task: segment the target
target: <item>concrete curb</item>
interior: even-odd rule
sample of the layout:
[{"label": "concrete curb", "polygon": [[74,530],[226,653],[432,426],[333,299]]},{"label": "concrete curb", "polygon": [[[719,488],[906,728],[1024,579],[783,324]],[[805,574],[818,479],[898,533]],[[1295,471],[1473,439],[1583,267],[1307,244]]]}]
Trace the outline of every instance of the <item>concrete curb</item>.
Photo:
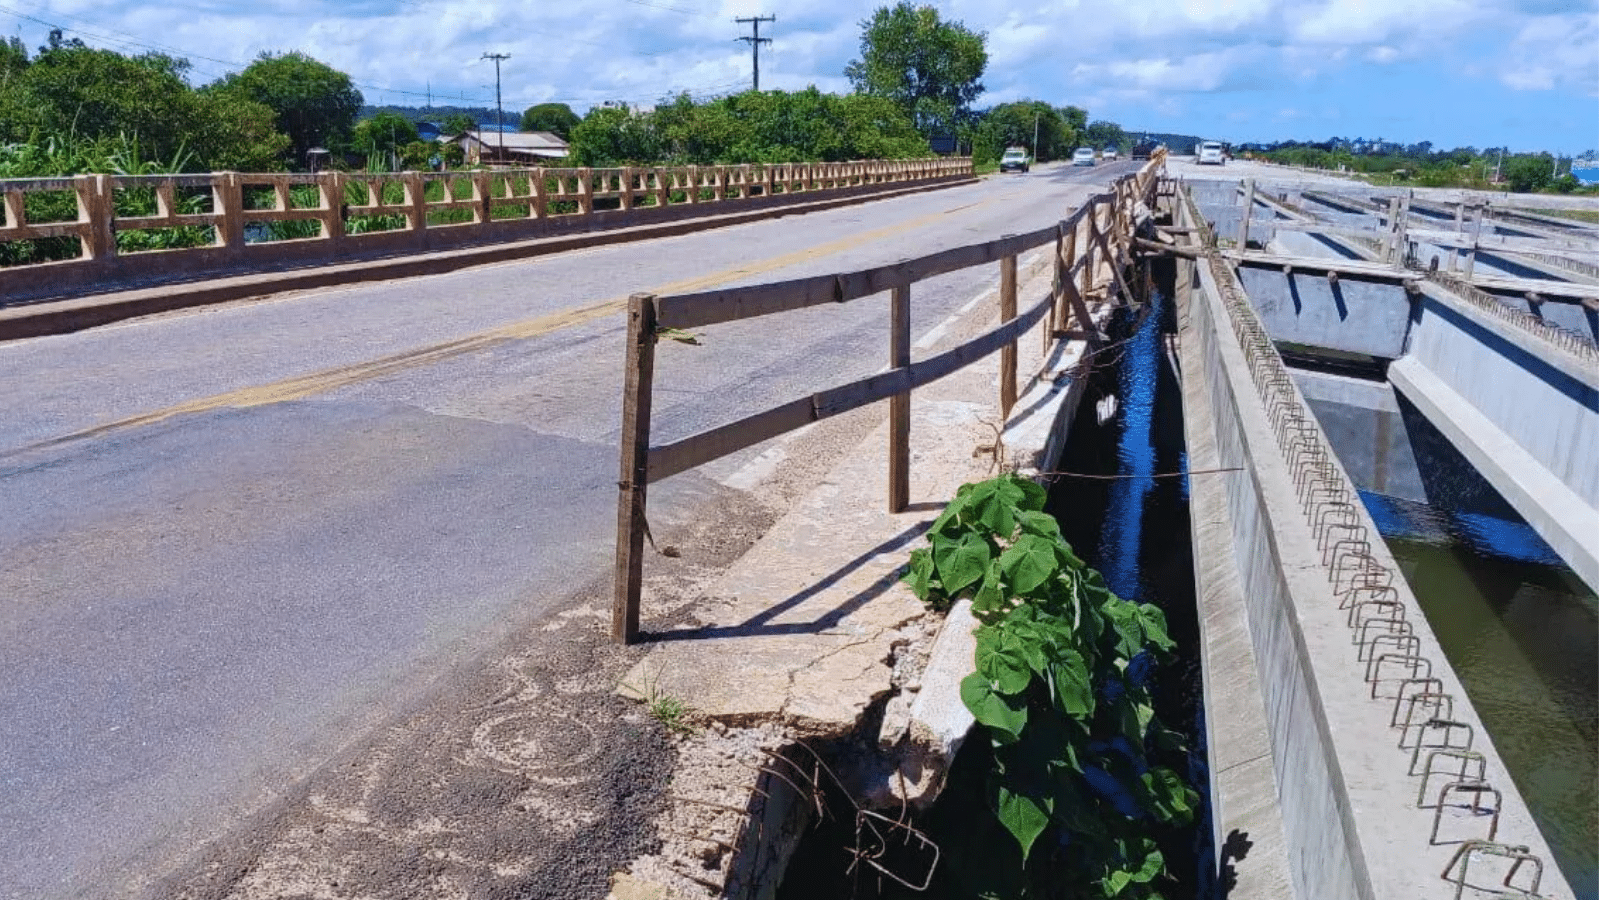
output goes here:
[{"label": "concrete curb", "polygon": [[170,283],[119,292],[0,308],[0,341],[67,333],[157,313],[263,297],[277,293],[445,273],[475,266],[529,258],[597,246],[677,236],[700,231],[795,215],[977,183],[977,178],[956,176],[894,189],[832,197],[814,202],[774,206],[719,215],[462,249],[314,267],[296,271],[249,274],[189,283]]}]

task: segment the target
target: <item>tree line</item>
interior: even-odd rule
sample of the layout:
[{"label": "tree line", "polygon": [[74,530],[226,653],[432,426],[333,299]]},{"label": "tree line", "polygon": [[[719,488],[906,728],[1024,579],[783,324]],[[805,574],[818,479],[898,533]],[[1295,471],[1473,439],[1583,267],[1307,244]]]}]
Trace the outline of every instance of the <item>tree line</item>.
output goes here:
[{"label": "tree line", "polygon": [[1378,140],[1332,138],[1321,142],[1288,141],[1269,144],[1247,144],[1238,148],[1243,152],[1286,165],[1351,172],[1377,179],[1428,187],[1452,187],[1488,189],[1504,186],[1520,193],[1548,191],[1566,193],[1595,190],[1593,185],[1584,185],[1571,172],[1571,160],[1561,161],[1546,152],[1513,154],[1502,148],[1460,147],[1448,150],[1436,149],[1427,141],[1406,145]]}]

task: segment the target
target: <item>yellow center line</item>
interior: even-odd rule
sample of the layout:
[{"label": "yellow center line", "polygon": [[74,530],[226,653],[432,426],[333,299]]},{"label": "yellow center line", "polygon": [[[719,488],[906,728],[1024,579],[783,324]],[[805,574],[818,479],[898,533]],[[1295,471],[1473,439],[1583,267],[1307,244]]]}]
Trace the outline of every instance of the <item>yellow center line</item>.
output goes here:
[{"label": "yellow center line", "polygon": [[[237,389],[98,425],[10,452],[0,453],[0,458],[29,450],[95,437],[113,431],[153,424],[176,416],[225,408],[244,408],[302,399],[404,370],[427,365],[513,341],[529,339],[591,322],[626,310],[626,298],[615,298],[521,321],[448,342],[260,385]],[[782,269],[921,227],[958,212],[993,202],[994,198],[923,216],[785,254],[704,275],[659,285],[649,291],[658,295],[690,293],[720,286],[741,278]]]}]

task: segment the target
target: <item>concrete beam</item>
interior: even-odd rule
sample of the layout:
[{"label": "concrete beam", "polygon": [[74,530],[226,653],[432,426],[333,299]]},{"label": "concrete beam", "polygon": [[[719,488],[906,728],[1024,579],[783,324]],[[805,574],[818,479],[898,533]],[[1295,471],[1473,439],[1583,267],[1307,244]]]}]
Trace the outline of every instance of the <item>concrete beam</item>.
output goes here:
[{"label": "concrete beam", "polygon": [[1600,590],[1600,562],[1596,553],[1596,535],[1600,533],[1600,514],[1512,438],[1481,413],[1473,403],[1461,396],[1414,358],[1404,358],[1389,365],[1389,381],[1430,420],[1455,445],[1591,589]]}]

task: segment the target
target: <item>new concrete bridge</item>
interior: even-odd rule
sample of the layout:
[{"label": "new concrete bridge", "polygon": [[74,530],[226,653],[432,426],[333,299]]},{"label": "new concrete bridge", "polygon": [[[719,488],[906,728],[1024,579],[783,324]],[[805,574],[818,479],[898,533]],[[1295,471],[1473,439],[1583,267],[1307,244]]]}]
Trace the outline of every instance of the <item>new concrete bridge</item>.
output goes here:
[{"label": "new concrete bridge", "polygon": [[[418,275],[383,253],[339,264],[384,266],[379,283],[290,282],[291,292],[0,345],[0,498],[0,639],[0,843],[19,849],[0,862],[0,898],[102,897],[145,893],[209,837],[249,827],[296,798],[367,842],[424,841],[452,826],[418,818],[388,833],[372,821],[374,772],[436,723],[414,712],[492,651],[527,645],[517,664],[560,652],[561,624],[586,615],[573,601],[609,591],[623,299],[633,292],[669,294],[862,269],[1050,225],[1135,163],[972,182],[939,169],[945,189],[794,215],[719,222],[720,228],[522,259],[500,254]],[[1404,415],[1427,419],[1591,586],[1595,583],[1595,281],[1578,252],[1593,232],[1537,216],[1388,197],[1352,185],[1200,179],[1166,191],[1172,227],[1138,246],[1182,256],[1177,343],[1191,469],[1228,473],[1191,481],[1218,866],[1235,876],[1234,898],[1441,898],[1491,887],[1547,897],[1574,896],[1357,494],[1370,488],[1427,499],[1430,475],[1406,446]],[[657,426],[669,440],[814,389],[805,372],[860,379],[879,371],[889,309],[858,303],[806,313],[776,341],[766,325],[727,322],[697,334],[718,356],[681,355],[657,380]],[[751,489],[780,459],[815,476],[871,431],[871,422],[840,421],[776,455],[759,446],[672,478],[651,494],[653,539],[668,547],[707,520],[739,550],[771,524],[770,496]],[[917,351],[938,347],[993,287],[993,271],[961,270],[917,288]],[[546,872],[524,846],[429,856],[453,872]],[[474,739],[501,727],[504,698],[577,691],[570,671],[466,711]],[[360,784],[332,789],[323,762],[400,720],[360,761]],[[1017,405],[1033,427],[1079,395],[1045,379]],[[274,276],[256,261],[213,301],[258,297]],[[440,749],[445,759],[520,759],[529,745]],[[1281,365],[1284,357],[1332,359],[1362,379]],[[1326,414],[1335,405],[1376,410],[1380,428]],[[94,301],[38,311],[79,327]],[[829,537],[821,521],[798,525],[785,540]],[[212,873],[262,860],[224,855]],[[130,299],[137,314],[155,312],[148,290]],[[615,772],[599,751],[584,766]],[[426,219],[419,187],[412,226]],[[329,219],[330,203],[300,217]]]}]

